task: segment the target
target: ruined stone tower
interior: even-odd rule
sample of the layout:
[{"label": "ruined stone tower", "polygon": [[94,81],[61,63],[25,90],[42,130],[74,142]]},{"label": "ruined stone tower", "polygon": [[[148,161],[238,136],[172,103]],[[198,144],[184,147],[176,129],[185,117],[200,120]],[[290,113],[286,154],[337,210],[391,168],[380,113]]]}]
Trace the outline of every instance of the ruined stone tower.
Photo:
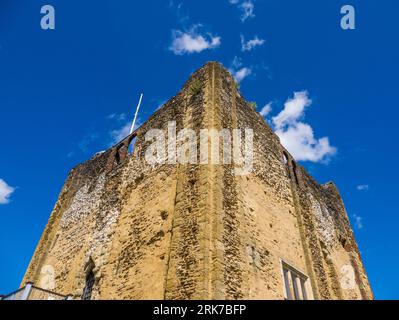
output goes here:
[{"label": "ruined stone tower", "polygon": [[[71,294],[76,300],[85,297],[89,285],[91,299],[365,299],[373,299],[372,293],[340,194],[333,183],[320,185],[294,160],[259,114],[242,98],[232,77],[219,63],[210,62],[193,74],[178,94],[157,111],[134,133],[113,147],[71,170],[22,282],[32,281],[36,285],[63,294]],[[176,121],[177,129],[190,128],[197,132],[204,128],[252,128],[254,133],[253,171],[247,175],[233,175],[234,164],[204,164],[152,165],[145,161],[145,152],[149,142],[144,139],[148,130],[155,128],[167,131],[168,121]],[[128,150],[130,144],[134,144],[134,151],[131,155]]]}]

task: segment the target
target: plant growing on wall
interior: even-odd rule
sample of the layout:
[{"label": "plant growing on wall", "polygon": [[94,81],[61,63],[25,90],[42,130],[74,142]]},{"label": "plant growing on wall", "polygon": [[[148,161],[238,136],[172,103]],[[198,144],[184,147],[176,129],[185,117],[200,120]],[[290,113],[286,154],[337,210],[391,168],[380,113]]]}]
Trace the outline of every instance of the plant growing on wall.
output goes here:
[{"label": "plant growing on wall", "polygon": [[192,83],[190,87],[190,90],[193,95],[196,95],[200,93],[202,89],[202,83],[197,79],[195,79]]},{"label": "plant growing on wall", "polygon": [[256,110],[257,106],[256,102],[248,102],[248,105],[255,110]]},{"label": "plant growing on wall", "polygon": [[235,82],[235,86],[238,92],[239,90],[240,92],[240,83],[239,82]]}]

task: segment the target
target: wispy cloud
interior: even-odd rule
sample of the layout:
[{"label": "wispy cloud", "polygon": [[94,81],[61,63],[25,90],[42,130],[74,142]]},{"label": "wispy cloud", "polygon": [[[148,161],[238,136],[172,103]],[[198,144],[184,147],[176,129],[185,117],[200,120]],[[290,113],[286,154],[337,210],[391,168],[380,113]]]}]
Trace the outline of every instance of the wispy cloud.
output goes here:
[{"label": "wispy cloud", "polygon": [[[128,122],[116,129],[110,131],[109,133],[111,140],[109,145],[112,146],[118,143],[128,136],[129,135],[132,123],[133,122]],[[141,126],[141,120],[139,119],[137,119],[134,130]]]},{"label": "wispy cloud", "polygon": [[230,68],[229,69],[230,72],[238,83],[242,82],[244,79],[252,74],[252,69],[249,67],[244,67],[240,59],[241,58],[235,57]]},{"label": "wispy cloud", "polygon": [[284,105],[284,109],[276,116],[271,119],[276,133],[279,137],[283,145],[293,156],[296,160],[300,161],[323,162],[327,161],[330,157],[336,153],[337,149],[330,145],[329,138],[325,137],[319,139],[315,138],[313,130],[311,126],[301,121],[305,114],[305,109],[310,106],[312,102],[307,91],[303,91],[299,92],[294,92],[294,97],[286,101]]},{"label": "wispy cloud", "polygon": [[254,10],[254,3],[250,0],[246,0],[248,1],[245,1],[239,6],[242,11],[241,21],[244,22],[249,18],[253,18],[255,17]]},{"label": "wispy cloud", "polygon": [[208,49],[214,49],[218,48],[221,44],[221,38],[210,33],[200,33],[201,24],[198,24],[191,27],[188,31],[174,30],[172,32],[172,42],[169,48],[174,54],[179,55],[198,53]]},{"label": "wispy cloud", "polygon": [[250,68],[244,67],[233,72],[233,75],[236,80],[238,83],[242,82],[245,78],[252,74],[252,70]]},{"label": "wispy cloud", "polygon": [[189,11],[183,12],[183,2],[181,1],[170,1],[169,4],[169,9],[171,9],[176,16],[177,17],[177,21],[181,24],[183,24],[189,21],[190,18],[188,12]]},{"label": "wispy cloud", "polygon": [[0,179],[0,205],[8,204],[10,201],[10,197],[13,193],[15,190],[16,189],[10,186],[2,179]]},{"label": "wispy cloud", "polygon": [[107,119],[112,120],[120,121],[124,121],[126,118],[126,114],[124,113],[119,114],[117,113],[112,113],[114,114],[109,114],[107,117]]},{"label": "wispy cloud", "polygon": [[353,216],[355,228],[359,230],[363,228],[363,219],[362,217],[355,214]]},{"label": "wispy cloud", "polygon": [[90,147],[93,142],[99,138],[99,134],[98,133],[93,131],[94,132],[88,132],[79,143],[78,146],[81,151],[85,153],[88,152]]},{"label": "wispy cloud", "polygon": [[262,117],[267,117],[265,116],[269,115],[272,110],[272,104],[274,103],[270,102],[264,106],[260,111],[261,112],[259,112]]},{"label": "wispy cloud", "polygon": [[357,190],[362,191],[368,191],[369,189],[369,185],[367,184],[361,184],[363,185],[358,185],[357,188]]},{"label": "wispy cloud", "polygon": [[242,34],[241,36],[241,49],[243,52],[246,51],[250,51],[254,49],[254,48],[258,46],[262,46],[265,42],[265,40],[263,39],[258,38],[258,36],[256,36],[252,39],[247,41],[245,41],[245,38]]},{"label": "wispy cloud", "polygon": [[67,154],[67,158],[72,158],[75,154],[76,153],[72,151]]},{"label": "wispy cloud", "polygon": [[247,19],[256,17],[255,16],[254,11],[255,8],[254,3],[252,0],[243,0],[245,1],[239,0],[229,0],[230,4],[235,5],[237,6],[241,13],[241,17],[240,18],[242,22],[245,22]]},{"label": "wispy cloud", "polygon": [[119,142],[128,136],[130,132],[131,127],[131,123],[129,122],[119,128],[111,131],[110,134],[111,138],[111,142],[110,145],[113,145]]}]

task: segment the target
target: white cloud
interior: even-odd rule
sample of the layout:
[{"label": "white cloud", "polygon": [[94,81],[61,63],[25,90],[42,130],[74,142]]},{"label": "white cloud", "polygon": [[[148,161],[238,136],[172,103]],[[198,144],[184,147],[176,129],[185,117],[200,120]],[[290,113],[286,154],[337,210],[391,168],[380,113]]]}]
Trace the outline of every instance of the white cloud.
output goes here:
[{"label": "white cloud", "polygon": [[368,191],[369,189],[369,185],[365,184],[361,185],[359,185],[357,186],[357,190],[362,191]]},{"label": "white cloud", "polygon": [[129,122],[117,129],[111,131],[110,134],[112,141],[111,140],[111,145],[113,145],[119,142],[128,136],[130,132],[131,126],[132,124]]},{"label": "white cloud", "polygon": [[273,122],[278,129],[286,125],[292,125],[296,123],[304,114],[305,108],[311,105],[312,101],[309,99],[307,90],[300,92],[294,92],[294,99],[288,99],[285,104],[283,109],[277,116],[273,118]]},{"label": "white cloud", "polygon": [[302,161],[321,162],[329,159],[328,158],[336,153],[336,148],[330,145],[328,136],[316,140],[312,127],[308,124],[299,121],[304,117],[305,112],[305,108],[311,105],[312,101],[308,98],[308,91],[294,92],[294,98],[287,100],[282,111],[276,116],[272,118],[273,125],[276,133],[279,137],[283,145],[293,156],[298,161]]},{"label": "white cloud", "polygon": [[251,18],[255,17],[254,10],[254,5],[252,1],[251,0],[247,0],[242,3],[240,7],[243,12],[241,19],[243,22],[249,18]]},{"label": "white cloud", "polygon": [[220,46],[221,42],[221,38],[213,35],[209,33],[205,34],[201,34],[199,31],[200,25],[194,25],[189,31],[185,32],[178,30],[174,30],[172,33],[172,43],[169,48],[174,54],[179,55],[198,53],[208,49],[214,49]]},{"label": "white cloud", "polygon": [[243,67],[241,60],[236,56],[233,61],[232,64],[232,65],[229,69],[230,72],[238,83],[242,82],[245,78],[252,74],[252,69],[248,67]]},{"label": "white cloud", "polygon": [[[110,146],[114,145],[118,143],[128,136],[130,133],[132,122],[128,122],[119,128],[111,131],[110,133],[111,141]],[[140,119],[137,119],[134,130],[135,128],[136,130],[139,126],[140,128],[141,123]]]},{"label": "white cloud", "polygon": [[254,18],[255,16],[254,11],[255,7],[253,1],[251,0],[244,0],[246,1],[238,0],[229,0],[229,3],[236,6],[241,12],[241,21],[244,22],[248,19],[250,18]]},{"label": "white cloud", "polygon": [[363,228],[363,221],[362,217],[355,214],[353,216],[355,228],[359,230]]},{"label": "white cloud", "polygon": [[241,41],[242,51],[250,51],[256,47],[257,46],[261,46],[264,44],[265,40],[263,39],[259,39],[258,36],[255,36],[254,39],[247,41],[245,41],[245,39],[243,35],[241,35]]},{"label": "white cloud", "polygon": [[233,75],[237,82],[239,83],[245,79],[248,76],[252,74],[252,70],[250,68],[244,67],[240,69],[233,72]]},{"label": "white cloud", "polygon": [[315,139],[311,126],[303,123],[299,123],[284,129],[279,129],[275,132],[279,137],[283,145],[293,156],[298,161],[303,161],[320,162],[332,155],[336,153],[336,148],[331,146],[327,137],[319,139]]},{"label": "white cloud", "polygon": [[264,106],[261,110],[260,112],[259,112],[262,117],[266,117],[272,110],[272,102],[270,102]]},{"label": "white cloud", "polygon": [[0,204],[6,204],[10,202],[10,197],[15,190],[16,189],[10,186],[2,179],[0,179]]}]

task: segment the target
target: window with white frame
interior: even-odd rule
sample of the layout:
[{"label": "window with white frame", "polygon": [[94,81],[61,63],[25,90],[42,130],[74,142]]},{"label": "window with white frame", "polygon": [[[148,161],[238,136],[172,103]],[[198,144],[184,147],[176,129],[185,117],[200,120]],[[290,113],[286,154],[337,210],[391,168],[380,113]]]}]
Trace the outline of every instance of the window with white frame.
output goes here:
[{"label": "window with white frame", "polygon": [[310,294],[309,290],[310,290],[308,283],[309,278],[301,272],[297,270],[282,260],[282,270],[284,282],[284,286],[285,298],[288,300],[310,300]]}]

